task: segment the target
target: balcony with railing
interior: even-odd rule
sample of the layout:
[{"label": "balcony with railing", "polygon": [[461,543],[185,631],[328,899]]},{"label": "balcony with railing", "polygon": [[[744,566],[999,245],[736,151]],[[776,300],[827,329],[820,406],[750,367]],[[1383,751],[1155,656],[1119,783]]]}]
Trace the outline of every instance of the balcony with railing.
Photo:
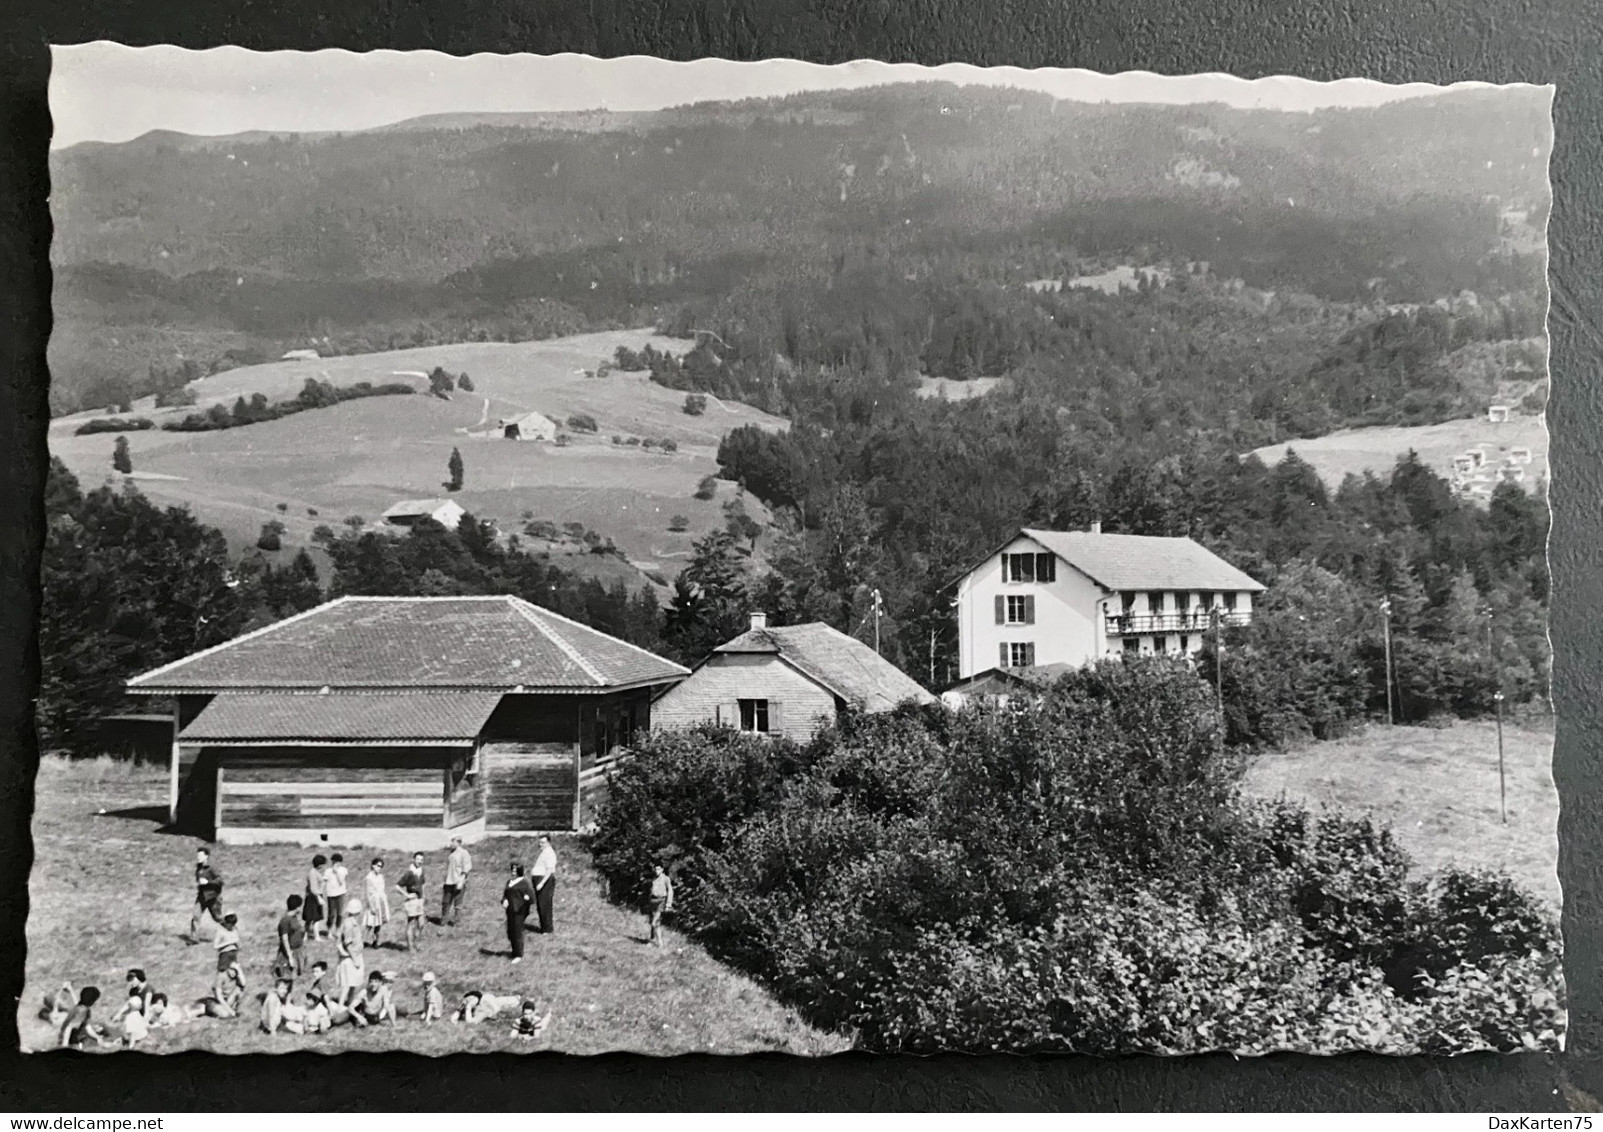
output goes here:
[{"label": "balcony with railing", "polygon": [[[1106,619],[1106,633],[1111,636],[1120,636],[1153,633],[1178,633],[1207,632],[1214,626],[1213,613],[1203,608],[1184,611],[1152,614],[1109,614]],[[1221,609],[1218,614],[1219,621],[1228,628],[1249,625],[1251,616],[1249,611],[1231,611]]]}]

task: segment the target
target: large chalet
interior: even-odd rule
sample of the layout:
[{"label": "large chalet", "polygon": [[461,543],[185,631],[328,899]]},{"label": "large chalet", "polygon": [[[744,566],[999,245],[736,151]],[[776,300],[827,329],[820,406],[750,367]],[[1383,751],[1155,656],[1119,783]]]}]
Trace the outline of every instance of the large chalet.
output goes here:
[{"label": "large chalet", "polygon": [[449,837],[573,829],[588,820],[604,786],[604,770],[636,732],[649,728],[651,697],[688,674],[676,663],[514,597],[344,597],[133,678],[128,692],[173,703],[170,815],[175,825],[228,844],[277,841],[426,848],[444,845]]},{"label": "large chalet", "polygon": [[1240,626],[1250,622],[1253,598],[1266,587],[1189,538],[1103,534],[1097,524],[1091,530],[1070,532],[1023,529],[975,566],[956,583],[960,679],[968,680],[996,669],[1031,669],[1061,664],[1077,666],[1111,655],[1195,654],[1214,622]]}]

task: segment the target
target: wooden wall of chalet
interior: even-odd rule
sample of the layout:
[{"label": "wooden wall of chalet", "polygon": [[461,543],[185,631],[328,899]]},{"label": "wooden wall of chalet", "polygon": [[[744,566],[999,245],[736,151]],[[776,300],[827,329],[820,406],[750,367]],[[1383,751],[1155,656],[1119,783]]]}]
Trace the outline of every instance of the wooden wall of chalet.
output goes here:
[{"label": "wooden wall of chalet", "polygon": [[[179,751],[177,811],[175,827],[180,831],[200,836],[210,836],[214,827],[216,802],[215,758],[201,747],[181,744]],[[212,699],[212,695],[185,695],[175,699],[179,729],[192,722]]]},{"label": "wooden wall of chalet", "polygon": [[581,696],[510,694],[504,697],[481,733],[480,761],[487,831],[494,832],[521,832],[570,828],[573,821],[577,788],[577,768]]},{"label": "wooden wall of chalet", "polygon": [[589,819],[585,812],[594,810],[602,778],[593,772],[604,768],[618,749],[650,726],[651,689],[636,689],[607,695],[576,696],[507,694],[484,728],[480,759],[487,830],[491,832],[524,832],[570,829]]},{"label": "wooden wall of chalet", "polygon": [[445,775],[447,762],[455,755],[446,748],[370,748],[287,747],[281,748],[207,748],[217,764],[217,827],[263,829],[442,828],[445,819]]},{"label": "wooden wall of chalet", "polygon": [[453,828],[479,820],[485,816],[485,790],[483,773],[467,774],[472,758],[464,753],[456,756],[446,773],[445,818],[447,828]]}]

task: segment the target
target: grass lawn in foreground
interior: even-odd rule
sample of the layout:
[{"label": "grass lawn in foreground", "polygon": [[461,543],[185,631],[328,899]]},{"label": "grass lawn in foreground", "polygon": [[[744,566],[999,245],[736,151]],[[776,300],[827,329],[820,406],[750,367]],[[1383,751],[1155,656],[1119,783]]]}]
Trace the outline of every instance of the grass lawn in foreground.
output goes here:
[{"label": "grass lawn in foreground", "polygon": [[1434,872],[1451,866],[1501,869],[1558,909],[1561,897],[1558,876],[1558,798],[1552,775],[1552,722],[1503,724],[1508,820],[1502,823],[1499,807],[1497,727],[1494,721],[1458,722],[1444,728],[1374,725],[1352,736],[1258,756],[1247,770],[1246,792],[1268,798],[1283,794],[1310,805],[1331,805],[1354,815],[1368,813],[1389,826],[1422,873]]},{"label": "grass lawn in foreground", "polygon": [[[249,994],[244,1018],[156,1030],[146,1049],[158,1053],[195,1047],[229,1053],[403,1049],[424,1054],[500,1050],[552,1050],[581,1054],[623,1050],[654,1054],[775,1051],[821,1055],[849,1048],[848,1039],[814,1030],[749,979],[722,966],[671,929],[666,948],[648,947],[644,917],[604,900],[598,876],[576,838],[556,839],[560,862],[553,936],[529,935],[526,959],[516,967],[509,962],[499,895],[511,860],[532,864],[536,845],[528,839],[493,839],[470,847],[475,862],[461,922],[454,930],[430,924],[416,954],[392,947],[367,950],[367,969],[397,971],[396,1001],[403,1010],[419,1009],[421,973],[435,971],[450,1013],[466,989],[541,997],[554,1007],[550,1027],[538,1042],[510,1038],[510,1018],[468,1026],[409,1022],[361,1030],[343,1026],[322,1037],[262,1034],[257,1025],[258,997],[266,988],[275,947],[273,933],[286,896],[300,892],[313,849],[294,846],[216,847],[213,860],[225,879],[224,904],[240,917],[241,957]],[[75,762],[49,757],[41,763],[37,786],[25,991],[18,1024],[25,1049],[51,1048],[55,1037],[37,1015],[43,995],[66,981],[103,990],[95,1018],[104,1024],[120,1006],[125,969],[137,966],[175,1003],[192,1001],[205,993],[214,975],[215,955],[209,941],[190,947],[183,942],[191,906],[195,839],[162,833],[167,793],[166,770],[101,760]],[[383,855],[392,885],[409,859],[403,852],[344,847],[354,893],[373,855]],[[429,914],[437,917],[444,853],[428,854]],[[334,960],[332,943],[308,944],[308,959]],[[404,941],[404,919],[385,928],[386,942]]]}]

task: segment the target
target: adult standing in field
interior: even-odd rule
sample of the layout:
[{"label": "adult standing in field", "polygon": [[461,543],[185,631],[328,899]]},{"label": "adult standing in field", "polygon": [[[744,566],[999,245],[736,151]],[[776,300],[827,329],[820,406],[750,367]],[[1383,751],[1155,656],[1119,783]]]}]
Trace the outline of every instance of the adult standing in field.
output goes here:
[{"label": "adult standing in field", "polygon": [[650,904],[648,942],[661,948],[662,944],[661,926],[664,913],[673,910],[674,889],[671,879],[661,863],[654,864],[654,874],[650,888]]},{"label": "adult standing in field", "polygon": [[510,875],[503,893],[502,905],[506,915],[506,927],[513,963],[520,963],[524,952],[524,937],[527,917],[535,899],[535,893],[527,877],[522,864],[514,862],[510,867]]},{"label": "adult standing in field", "polygon": [[370,863],[370,871],[365,877],[362,898],[365,909],[364,923],[369,935],[367,946],[379,947],[381,928],[391,919],[391,912],[384,875],[385,864],[383,858],[374,858]]},{"label": "adult standing in field", "polygon": [[325,894],[328,922],[331,928],[337,928],[344,920],[344,909],[348,896],[348,871],[344,863],[342,854],[334,853],[325,872]]},{"label": "adult standing in field", "polygon": [[424,870],[424,854],[420,851],[413,854],[409,868],[398,881],[397,887],[404,896],[403,912],[406,917],[406,927],[407,951],[413,950],[422,933],[425,910],[425,900],[426,882]]},{"label": "adult standing in field", "polygon": [[540,851],[533,869],[533,885],[539,922],[538,933],[550,934],[554,931],[553,916],[554,889],[557,866],[556,853],[549,837],[542,834],[539,840]]},{"label": "adult standing in field", "polygon": [[441,921],[442,926],[455,926],[456,924],[468,877],[472,869],[472,857],[464,847],[460,837],[453,837],[450,842],[451,849],[447,859],[443,889]]},{"label": "adult standing in field", "polygon": [[221,874],[212,864],[209,849],[202,847],[197,849],[194,876],[196,896],[186,940],[190,944],[198,943],[201,919],[203,915],[210,917],[215,924],[221,916],[220,897],[223,885]]},{"label": "adult standing in field", "polygon": [[325,871],[328,860],[322,854],[315,854],[307,873],[303,907],[303,918],[309,934],[315,939],[325,939],[330,930],[339,927],[327,921],[325,898]]},{"label": "adult standing in field", "polygon": [[307,932],[301,913],[303,897],[291,894],[286,900],[286,912],[279,920],[276,930],[278,950],[274,976],[292,979],[300,977],[304,969],[304,946]]},{"label": "adult standing in field", "polygon": [[354,997],[361,992],[366,980],[364,950],[363,906],[361,901],[353,899],[345,904],[343,921],[333,934],[338,961],[335,974],[336,987],[335,998],[340,1005],[349,1006]]}]

